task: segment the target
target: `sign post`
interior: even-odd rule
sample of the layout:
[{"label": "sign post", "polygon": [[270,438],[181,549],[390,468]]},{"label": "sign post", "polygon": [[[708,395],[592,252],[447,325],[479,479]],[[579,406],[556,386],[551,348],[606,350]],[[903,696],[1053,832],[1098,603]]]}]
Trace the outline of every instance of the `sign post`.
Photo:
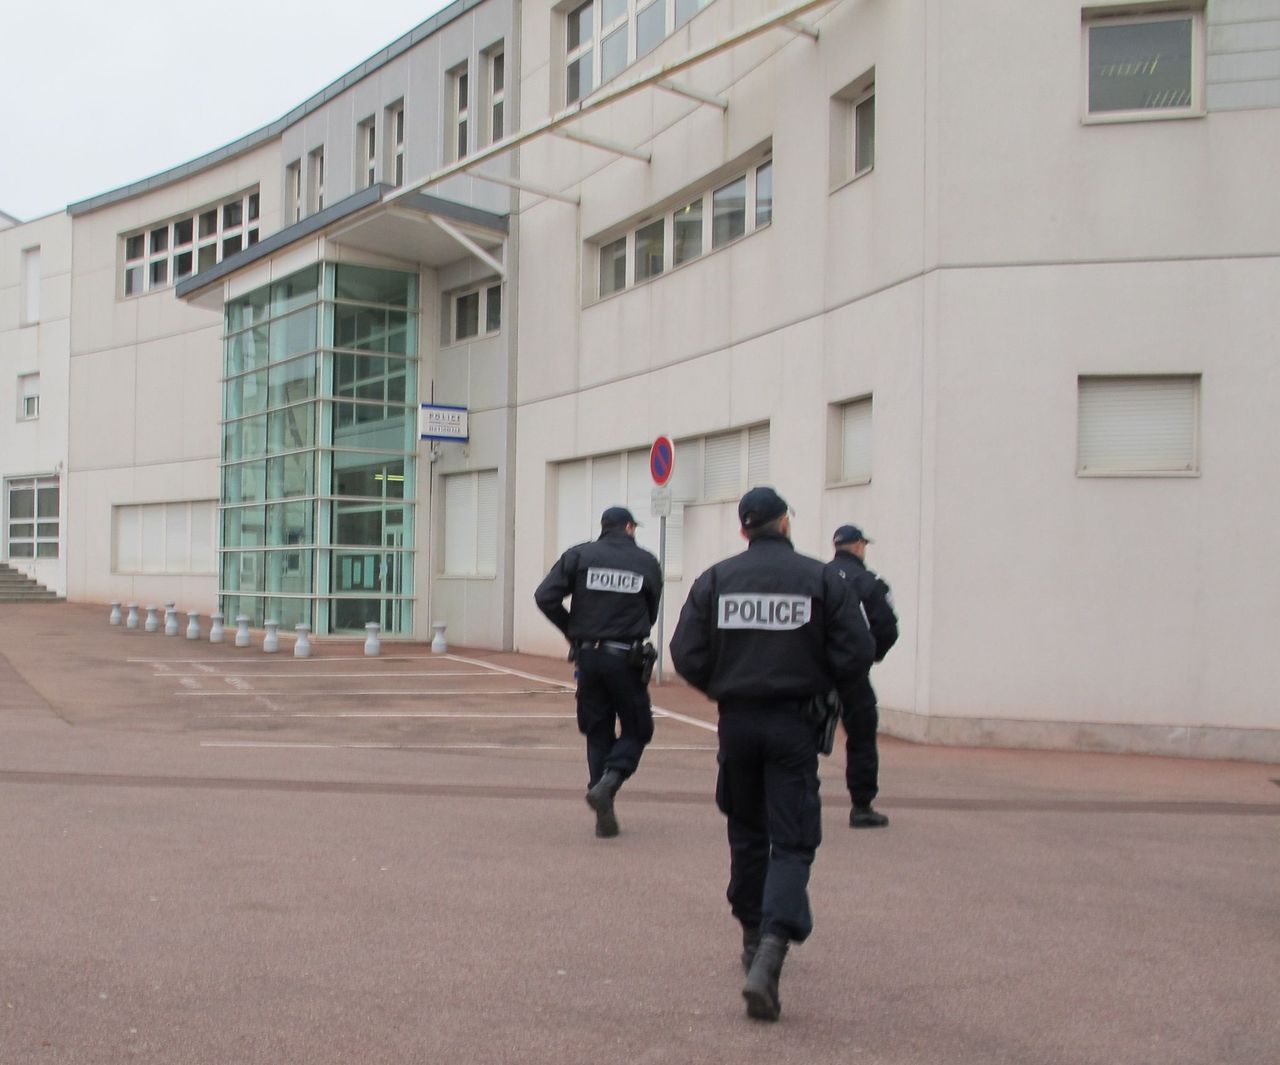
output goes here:
[{"label": "sign post", "polygon": [[666,536],[667,520],[670,513],[672,491],[667,486],[674,469],[674,445],[667,436],[658,436],[652,444],[650,454],[650,472],[655,485],[651,497],[651,512],[659,518],[659,563],[662,570],[664,587],[659,609],[657,624],[658,637],[657,644],[656,678],[659,685],[663,684],[663,665],[665,657],[664,622],[666,570]]}]

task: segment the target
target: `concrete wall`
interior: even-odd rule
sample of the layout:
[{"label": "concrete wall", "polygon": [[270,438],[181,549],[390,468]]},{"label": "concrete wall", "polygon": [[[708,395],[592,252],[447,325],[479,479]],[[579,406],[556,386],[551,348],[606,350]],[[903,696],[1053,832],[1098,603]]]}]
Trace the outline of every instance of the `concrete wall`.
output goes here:
[{"label": "concrete wall", "polygon": [[[0,559],[62,595],[66,592],[68,511],[66,477],[68,414],[66,405],[71,305],[71,226],[68,218],[61,213],[0,229],[0,493],[6,478],[51,475],[60,478],[60,545],[57,559],[11,559],[7,557],[7,524],[0,526]],[[35,322],[26,322],[24,309],[23,252],[36,247],[40,248],[39,315]],[[30,420],[19,419],[18,377],[32,373],[40,374],[40,417]],[[0,522],[7,520],[7,494],[0,494]]]}]

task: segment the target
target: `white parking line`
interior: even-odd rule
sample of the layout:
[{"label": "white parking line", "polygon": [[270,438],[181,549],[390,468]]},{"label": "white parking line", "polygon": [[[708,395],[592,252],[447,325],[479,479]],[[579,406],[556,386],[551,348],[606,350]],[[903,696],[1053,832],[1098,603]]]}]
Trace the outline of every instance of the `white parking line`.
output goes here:
[{"label": "white parking line", "polygon": [[[481,743],[465,744],[404,744],[382,743],[346,743],[229,741],[201,741],[200,746],[206,748],[308,749],[430,750],[535,750],[580,752],[581,744],[571,745]],[[650,751],[680,751],[713,752],[717,748],[706,745],[664,745],[650,744],[646,749]]]},{"label": "white parking line", "polygon": [[[424,698],[470,696],[533,695],[563,696],[569,694],[562,690],[551,689],[477,690],[463,689],[431,690],[419,689],[408,691],[370,689],[366,690],[327,690],[322,692],[275,690],[265,693],[276,697],[295,696],[311,700],[319,696],[367,697],[371,696]],[[237,691],[180,691],[173,694],[186,697],[211,698],[243,696],[247,691],[260,691],[241,681],[242,689]]]},{"label": "white parking line", "polygon": [[448,677],[493,677],[493,671],[466,671],[387,672],[383,673],[362,672],[358,673],[274,673],[264,678],[260,672],[248,673],[220,673],[209,671],[193,674],[170,673],[166,674],[158,673],[154,675],[156,679],[166,679],[182,677],[206,677],[212,675],[224,678],[236,677],[263,680],[307,678],[338,679],[401,678]]},{"label": "white parking line", "polygon": [[[501,713],[429,712],[336,711],[332,712],[277,712],[276,716],[291,718],[322,719],[463,719],[562,720],[576,720],[576,714]],[[200,717],[215,717],[220,720],[231,718],[262,719],[270,714],[229,712],[225,713],[204,713]]]},{"label": "white parking line", "polygon": [[[247,653],[227,659],[217,658],[181,658],[161,659],[129,658],[124,661],[131,664],[170,665],[187,665],[227,663],[233,662],[238,666],[251,665],[269,665],[292,657],[290,653],[284,650],[274,655],[263,654],[259,648],[253,656]],[[307,659],[312,663],[390,661],[416,662],[420,663],[459,660],[450,655],[429,656],[425,655],[337,656],[320,656]],[[490,668],[486,663],[476,660],[474,664]]]},{"label": "white parking line", "polygon": [[[655,714],[710,731],[717,732],[717,724],[705,721],[654,705],[652,709]],[[540,675],[512,669],[490,662],[490,668],[526,679],[552,684],[557,684],[572,691],[574,686]],[[448,655],[455,660],[469,664],[486,664],[481,661],[453,655]]]}]

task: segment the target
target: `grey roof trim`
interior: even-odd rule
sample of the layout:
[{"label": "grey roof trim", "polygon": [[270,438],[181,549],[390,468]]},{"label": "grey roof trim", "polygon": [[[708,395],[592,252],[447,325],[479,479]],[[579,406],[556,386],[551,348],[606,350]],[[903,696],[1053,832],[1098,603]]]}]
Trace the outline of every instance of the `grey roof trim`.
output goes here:
[{"label": "grey roof trim", "polygon": [[[320,234],[330,226],[379,204],[386,193],[394,191],[394,187],[386,184],[377,184],[357,192],[229,257],[211,268],[176,284],[174,290],[177,299],[185,299],[203,292],[234,274],[267,258],[292,244]],[[492,213],[429,195],[418,193],[396,201],[394,205],[439,215],[463,223],[481,226],[504,234],[509,232],[509,216]]]},{"label": "grey roof trim", "polygon": [[74,217],[129,198],[167,186],[217,164],[230,160],[283,134],[285,130],[436,32],[444,26],[484,3],[487,0],[457,0],[452,4],[438,12],[272,123],[211,152],[147,178],[69,205],[65,210]]},{"label": "grey roof trim", "polygon": [[22,220],[0,209],[0,220],[15,225],[21,224]]}]

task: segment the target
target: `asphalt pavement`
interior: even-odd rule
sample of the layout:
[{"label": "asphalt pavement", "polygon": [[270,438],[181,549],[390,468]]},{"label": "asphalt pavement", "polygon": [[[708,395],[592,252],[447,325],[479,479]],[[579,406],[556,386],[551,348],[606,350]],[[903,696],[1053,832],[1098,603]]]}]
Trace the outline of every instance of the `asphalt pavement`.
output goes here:
[{"label": "asphalt pavement", "polygon": [[567,663],[542,658],[384,641],[381,657],[365,658],[357,641],[315,640],[315,657],[295,660],[289,639],[277,655],[108,626],[106,607],[77,604],[0,605],[0,1064],[323,1065],[342,1063],[865,1065],[1199,1065],[1280,1061],[1280,766],[1081,753],[948,749],[881,740],[883,830],[849,830],[841,751],[823,761],[824,835],[811,882],[816,931],[785,963],[779,1024],[748,1021],[740,996],[739,933],[724,899],[728,860],[723,820],[714,807],[715,708],[679,682],[655,687],[656,738],[617,801],[622,835],[598,841],[583,796],[586,772]]}]

